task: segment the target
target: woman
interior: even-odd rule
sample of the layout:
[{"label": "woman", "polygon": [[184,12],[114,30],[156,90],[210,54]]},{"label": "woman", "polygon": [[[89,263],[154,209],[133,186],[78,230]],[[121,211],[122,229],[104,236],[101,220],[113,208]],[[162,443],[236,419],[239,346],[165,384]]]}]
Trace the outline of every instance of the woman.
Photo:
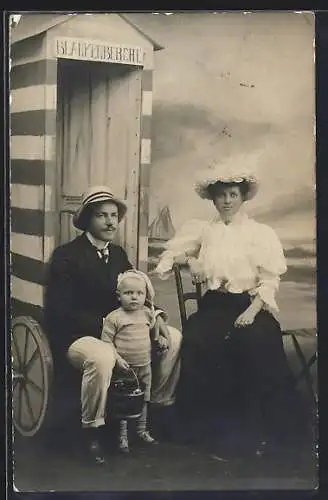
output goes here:
[{"label": "woman", "polygon": [[256,424],[257,428],[262,422],[266,443],[268,435],[277,442],[304,432],[303,410],[300,398],[293,384],[293,379],[284,350],[280,325],[275,316],[279,309],[275,298],[281,275],[286,272],[286,264],[282,246],[275,232],[267,225],[258,223],[247,216],[242,209],[245,202],[253,198],[257,192],[259,184],[255,175],[227,165],[211,167],[201,174],[195,186],[196,193],[202,198],[212,201],[218,214],[211,222],[190,221],[168,243],[155,272],[164,279],[169,275],[174,262],[188,264],[194,280],[202,283],[206,291],[202,298],[198,311],[190,316],[184,329],[181,354],[182,366],[178,395],[182,408],[188,412],[189,418],[196,415],[198,409],[222,407],[227,395],[233,394],[234,399],[244,403],[247,413],[254,402],[260,417]]}]

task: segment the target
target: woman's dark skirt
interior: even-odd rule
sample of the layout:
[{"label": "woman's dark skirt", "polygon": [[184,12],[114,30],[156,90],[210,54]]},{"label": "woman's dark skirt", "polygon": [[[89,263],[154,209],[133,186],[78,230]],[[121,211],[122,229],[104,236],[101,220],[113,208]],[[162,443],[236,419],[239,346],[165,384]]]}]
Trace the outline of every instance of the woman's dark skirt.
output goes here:
[{"label": "woman's dark skirt", "polygon": [[222,412],[228,407],[239,414],[247,415],[256,426],[267,435],[273,435],[284,439],[304,432],[305,414],[301,397],[295,387],[293,376],[284,350],[280,325],[271,313],[262,309],[257,315],[252,325],[234,329],[234,323],[238,316],[246,310],[252,301],[248,293],[234,294],[209,291],[202,298],[198,311],[190,316],[183,331],[183,339],[181,351],[181,375],[177,393],[177,402],[182,413],[190,419],[208,413]]}]

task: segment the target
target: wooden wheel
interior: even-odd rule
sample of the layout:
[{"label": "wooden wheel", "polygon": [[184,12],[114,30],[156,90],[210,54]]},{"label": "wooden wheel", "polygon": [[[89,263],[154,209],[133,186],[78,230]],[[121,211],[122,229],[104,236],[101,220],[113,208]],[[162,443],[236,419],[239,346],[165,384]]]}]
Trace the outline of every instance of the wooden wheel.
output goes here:
[{"label": "wooden wheel", "polygon": [[11,332],[12,336],[12,387],[13,419],[14,425],[18,432],[24,436],[33,436],[38,432],[44,421],[48,405],[53,372],[53,360],[48,342],[39,324],[30,317],[22,316],[12,320]]}]

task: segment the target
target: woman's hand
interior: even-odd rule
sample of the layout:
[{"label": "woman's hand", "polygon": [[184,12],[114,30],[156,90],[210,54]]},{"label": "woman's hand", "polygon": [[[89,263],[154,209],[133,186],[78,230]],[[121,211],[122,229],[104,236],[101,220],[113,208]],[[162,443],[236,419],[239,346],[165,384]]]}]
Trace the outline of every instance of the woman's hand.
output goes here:
[{"label": "woman's hand", "polygon": [[236,328],[249,326],[253,323],[256,315],[256,312],[250,307],[249,306],[242,314],[238,316],[234,324]]},{"label": "woman's hand", "polygon": [[161,335],[154,341],[154,343],[155,349],[157,353],[161,354],[167,351],[169,347],[169,344],[167,339]]},{"label": "woman's hand", "polygon": [[194,283],[203,283],[207,280],[204,274],[203,269],[198,260],[199,259],[197,259],[193,257],[189,257],[188,259],[188,263],[193,280]]},{"label": "woman's hand", "polygon": [[253,300],[250,306],[240,315],[239,315],[234,324],[235,327],[245,327],[252,324],[253,323],[256,316],[261,310],[263,307],[264,303],[258,294],[253,299]]},{"label": "woman's hand", "polygon": [[182,265],[186,264],[188,260],[188,256],[184,253],[180,253],[174,257],[174,262],[177,264]]},{"label": "woman's hand", "polygon": [[156,319],[156,326],[158,326],[159,335],[158,338],[160,338],[164,339],[165,342],[165,339],[167,344],[167,348],[166,350],[170,348],[170,340],[171,342],[169,331],[167,326],[162,316],[158,315]]},{"label": "woman's hand", "polygon": [[130,366],[129,365],[121,356],[117,355],[116,362],[117,365],[119,369],[126,370],[124,371],[129,370]]}]

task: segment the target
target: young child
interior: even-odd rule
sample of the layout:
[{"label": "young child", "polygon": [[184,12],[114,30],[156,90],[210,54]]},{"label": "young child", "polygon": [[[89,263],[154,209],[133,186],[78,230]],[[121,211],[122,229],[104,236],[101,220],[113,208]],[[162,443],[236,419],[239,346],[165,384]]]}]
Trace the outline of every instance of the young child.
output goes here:
[{"label": "young child", "polygon": [[[155,312],[153,304],[154,292],[152,285],[146,274],[136,270],[130,270],[118,275],[117,293],[121,306],[106,317],[104,321],[101,339],[106,342],[110,342],[114,344],[116,351],[116,362],[119,369],[127,370],[131,367],[134,371],[145,393],[145,400],[141,416],[136,421],[137,436],[140,441],[147,444],[156,444],[155,440],[150,434],[147,428],[147,405],[150,399],[151,380],[152,376],[151,369],[151,350],[153,345],[158,353],[166,350],[168,346],[164,328],[159,328],[155,324],[157,314],[163,314],[163,310]],[[129,452],[128,431],[127,420],[120,420],[119,450],[123,452]]]}]

